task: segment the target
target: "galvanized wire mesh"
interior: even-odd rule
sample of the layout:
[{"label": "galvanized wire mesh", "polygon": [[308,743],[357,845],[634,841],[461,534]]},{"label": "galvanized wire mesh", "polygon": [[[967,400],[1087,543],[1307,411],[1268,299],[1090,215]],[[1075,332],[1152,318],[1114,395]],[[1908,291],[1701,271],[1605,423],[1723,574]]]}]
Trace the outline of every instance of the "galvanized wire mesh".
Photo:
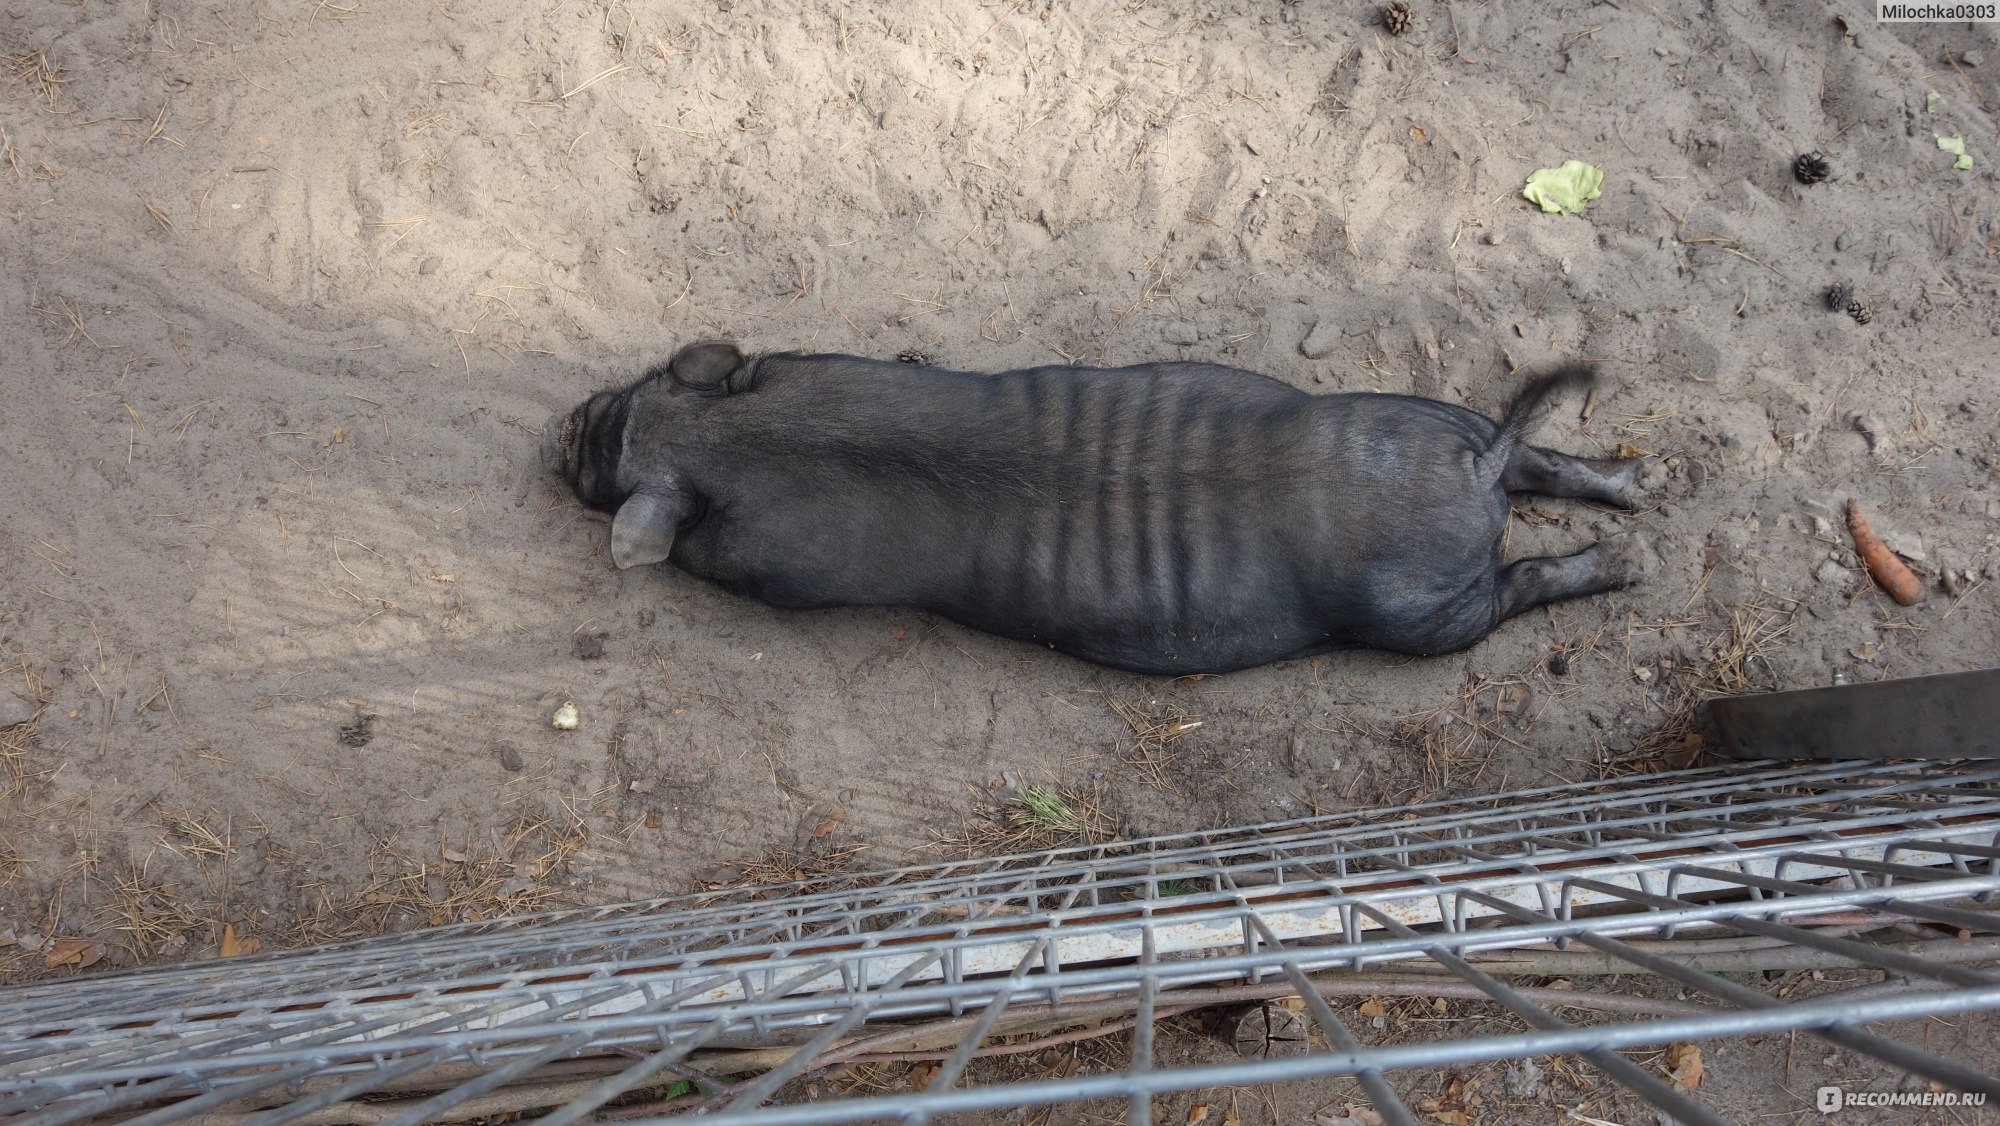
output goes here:
[{"label": "galvanized wire mesh", "polygon": [[[687,1077],[699,1086],[675,1105],[699,1104],[719,1122],[834,1123],[1110,1097],[1129,1099],[1129,1121],[1147,1123],[1158,1093],[1332,1075],[1354,1076],[1389,1122],[1413,1122],[1387,1072],[1571,1052],[1684,1123],[1723,1121],[1694,1098],[1618,1054],[1621,1048],[1801,1029],[1953,1088],[2000,1095],[1993,1075],[1865,1028],[1874,1021],[2000,1008],[2000,973],[1980,965],[2000,957],[2000,764],[1823,764],[1713,768],[1326,817],[439,928],[288,953],[52,982],[0,992],[0,1120],[49,1125],[112,1118],[275,1123],[374,1097],[373,1118],[401,1124],[544,1106],[553,1124],[574,1122]],[[1440,971],[1439,988],[1494,1000],[1525,1024],[1525,1031],[1416,1044],[1362,1044],[1325,998],[1398,965]],[[1293,1055],[1170,1068],[1154,1057],[1155,1018],[1193,1006],[1294,994],[1304,999],[1322,1048]],[[1690,998],[1668,1017],[1576,1027],[1574,1003],[1505,981],[1492,953],[1552,947],[1676,982]],[[1687,934],[1756,936],[1810,959],[1877,967],[1909,982],[1790,1002],[1705,971],[1664,942]],[[1107,1018],[1129,1028],[1130,1066],[1113,1073],[968,1086],[968,1065],[995,1032],[1072,1027]],[[794,1079],[877,1051],[932,1048],[941,1065],[924,1092],[788,1102]],[[1826,921],[1900,920],[1907,942],[1863,942]]]}]

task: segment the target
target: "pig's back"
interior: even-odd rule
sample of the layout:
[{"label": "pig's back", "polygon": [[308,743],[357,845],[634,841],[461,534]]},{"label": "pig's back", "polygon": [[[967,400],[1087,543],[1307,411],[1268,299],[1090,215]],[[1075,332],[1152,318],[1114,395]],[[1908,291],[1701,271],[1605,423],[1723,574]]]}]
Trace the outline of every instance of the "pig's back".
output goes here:
[{"label": "pig's back", "polygon": [[1384,593],[1424,598],[1396,574],[1408,569],[1412,537],[1397,526],[1432,523],[1441,480],[1490,438],[1492,423],[1456,407],[1390,396],[1312,396],[1262,375],[1207,364],[1159,364],[1119,369],[1045,367],[987,376],[818,357],[772,357],[740,407],[762,397],[774,416],[805,419],[788,434],[737,433],[757,454],[731,474],[737,498],[690,538],[679,563],[779,606],[915,605],[989,632],[1037,641],[1104,663],[1153,672],[1220,671],[1353,642],[1342,629],[1341,608]]}]

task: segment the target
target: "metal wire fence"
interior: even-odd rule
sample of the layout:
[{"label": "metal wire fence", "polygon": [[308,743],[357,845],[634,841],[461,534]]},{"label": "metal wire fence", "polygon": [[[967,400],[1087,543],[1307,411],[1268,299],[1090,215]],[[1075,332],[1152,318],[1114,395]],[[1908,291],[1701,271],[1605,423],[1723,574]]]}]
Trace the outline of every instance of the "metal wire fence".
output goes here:
[{"label": "metal wire fence", "polygon": [[[1979,1067],[1870,1030],[1872,1022],[2000,1008],[2000,855],[2000,764],[1768,763],[1711,768],[1453,801],[435,928],[287,953],[57,981],[0,992],[0,1121],[41,1126],[98,1120],[219,1124],[336,1121],[368,1099],[366,1120],[402,1125],[528,1110],[559,1126],[619,1107],[631,1117],[699,1108],[719,1123],[921,1122],[940,1113],[1124,1098],[1129,1122],[1148,1123],[1159,1093],[1327,1076],[1354,1076],[1387,1122],[1416,1120],[1387,1077],[1398,1070],[1572,1053],[1683,1123],[1725,1121],[1693,1096],[1619,1053],[1627,1048],[1801,1030],[1951,1088],[2000,1096],[2000,1081]],[[1302,997],[1311,1036],[1266,1054],[1195,1066],[1167,1066],[1154,1050],[1157,1019],[1193,1008]],[[1391,977],[1420,994],[1488,999],[1518,1018],[1518,1031],[1420,1043],[1363,1044],[1328,998],[1366,994]],[[1130,1062],[1116,1072],[972,1084],[969,1066],[1002,1033],[1019,1038],[1087,1028],[1124,1029]],[[924,1091],[805,1101],[796,1080],[875,1055],[929,1051],[938,1067]],[[1712,972],[1724,947],[1781,966],[1875,966],[1883,983],[1789,1001]],[[1557,964],[1658,976],[1683,989],[1686,1000],[1645,1002],[1523,985],[1521,967]]]}]

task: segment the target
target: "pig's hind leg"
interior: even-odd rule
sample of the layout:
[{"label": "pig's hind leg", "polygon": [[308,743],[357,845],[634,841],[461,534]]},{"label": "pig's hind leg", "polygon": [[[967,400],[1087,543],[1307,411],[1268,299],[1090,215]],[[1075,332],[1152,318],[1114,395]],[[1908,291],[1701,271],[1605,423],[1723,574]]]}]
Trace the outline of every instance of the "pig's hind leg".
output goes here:
[{"label": "pig's hind leg", "polygon": [[1546,603],[1585,597],[1630,586],[1644,577],[1643,558],[1646,544],[1638,535],[1624,534],[1568,556],[1524,558],[1506,566],[1499,573],[1497,597],[1498,620],[1503,620]]},{"label": "pig's hind leg", "polygon": [[1554,497],[1593,500],[1623,508],[1633,508],[1636,485],[1637,461],[1633,459],[1596,459],[1582,458],[1522,444],[1514,449],[1503,472],[1500,484],[1507,492],[1525,492]]}]

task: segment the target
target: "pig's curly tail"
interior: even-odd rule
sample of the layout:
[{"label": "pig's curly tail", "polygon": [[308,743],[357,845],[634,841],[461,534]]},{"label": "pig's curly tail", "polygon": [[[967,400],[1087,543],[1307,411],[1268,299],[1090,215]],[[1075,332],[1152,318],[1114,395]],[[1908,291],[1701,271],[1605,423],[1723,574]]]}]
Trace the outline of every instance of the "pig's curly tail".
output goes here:
[{"label": "pig's curly tail", "polygon": [[1482,475],[1498,480],[1517,447],[1521,444],[1530,428],[1537,423],[1548,400],[1560,393],[1587,388],[1596,383],[1597,368],[1586,364],[1571,364],[1532,378],[1515,398],[1499,425],[1492,442],[1477,458]]}]

